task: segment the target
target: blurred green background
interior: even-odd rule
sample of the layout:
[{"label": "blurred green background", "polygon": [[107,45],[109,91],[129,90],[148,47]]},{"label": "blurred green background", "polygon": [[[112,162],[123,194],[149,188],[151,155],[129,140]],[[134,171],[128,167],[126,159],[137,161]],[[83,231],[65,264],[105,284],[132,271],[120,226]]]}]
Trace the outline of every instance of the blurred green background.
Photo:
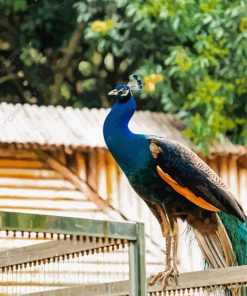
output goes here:
[{"label": "blurred green background", "polygon": [[118,83],[127,82],[130,74],[136,73],[141,76],[145,84],[145,91],[137,95],[138,109],[167,112],[177,114],[187,126],[185,133],[196,145],[198,149],[206,151],[213,140],[223,141],[226,136],[236,143],[247,144],[246,102],[247,86],[247,10],[244,1],[204,0],[85,0],[78,1],[66,0],[0,0],[0,101],[44,105],[58,105],[80,107],[108,107],[112,104],[106,94]]}]

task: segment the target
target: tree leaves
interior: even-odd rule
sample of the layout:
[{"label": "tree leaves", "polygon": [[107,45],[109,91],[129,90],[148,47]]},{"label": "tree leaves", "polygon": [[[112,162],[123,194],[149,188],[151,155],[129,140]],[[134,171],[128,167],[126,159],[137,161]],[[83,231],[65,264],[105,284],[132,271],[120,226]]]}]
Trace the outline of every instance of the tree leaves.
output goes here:
[{"label": "tree leaves", "polygon": [[[131,73],[138,73],[145,81],[144,90],[137,98],[139,108],[178,114],[187,126],[186,135],[190,137],[199,149],[206,151],[214,139],[221,140],[228,135],[235,143],[246,144],[246,109],[247,81],[246,75],[247,61],[246,8],[243,1],[207,0],[150,0],[146,1],[140,0],[102,0],[99,5],[98,0],[53,0],[32,1],[20,0],[7,1],[0,0],[2,8],[0,27],[0,71],[3,76],[0,94],[1,100],[26,103],[53,104],[94,107],[111,106],[106,93],[117,84],[127,82]],[[69,47],[75,40],[77,45]]]}]

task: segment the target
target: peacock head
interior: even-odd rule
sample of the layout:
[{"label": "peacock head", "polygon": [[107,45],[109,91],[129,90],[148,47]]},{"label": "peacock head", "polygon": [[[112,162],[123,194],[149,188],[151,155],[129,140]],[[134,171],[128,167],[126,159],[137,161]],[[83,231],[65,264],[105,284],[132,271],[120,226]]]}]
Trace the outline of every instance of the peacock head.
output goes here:
[{"label": "peacock head", "polygon": [[120,101],[124,100],[124,101],[129,99],[131,95],[131,91],[129,86],[127,85],[120,85],[116,86],[113,90],[108,93],[108,96],[112,96],[116,97],[116,99]]},{"label": "peacock head", "polygon": [[130,80],[128,84],[126,85],[124,84],[116,86],[113,90],[108,93],[108,96],[114,96],[117,100],[122,101],[126,101],[131,97],[133,89],[134,90],[138,91],[142,90],[143,87],[142,82],[136,74],[134,74],[130,76]]}]

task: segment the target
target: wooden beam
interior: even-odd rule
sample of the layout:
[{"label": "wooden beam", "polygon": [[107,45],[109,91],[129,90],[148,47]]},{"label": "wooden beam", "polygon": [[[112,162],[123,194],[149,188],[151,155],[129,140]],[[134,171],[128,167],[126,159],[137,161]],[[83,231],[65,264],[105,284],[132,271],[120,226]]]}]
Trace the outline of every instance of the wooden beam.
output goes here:
[{"label": "wooden beam", "polygon": [[0,142],[0,155],[3,159],[3,157],[7,157],[19,159],[37,159],[37,155],[36,154],[33,150],[27,149],[17,149],[12,145],[7,145],[9,146],[4,148],[3,145],[2,147]]},{"label": "wooden beam", "polygon": [[86,161],[85,157],[86,157],[83,153],[79,152],[76,152],[76,163],[77,167],[78,177],[85,182],[87,178],[87,170]]},{"label": "wooden beam", "polygon": [[63,190],[75,190],[75,187],[69,181],[61,179],[50,179],[52,180],[46,179],[38,179],[18,178],[0,178],[0,188],[15,188],[22,189],[20,188],[31,189],[38,189],[62,191]]},{"label": "wooden beam", "polygon": [[[12,199],[16,200],[20,199],[33,200],[59,200],[84,201],[87,199],[85,195],[81,192],[77,190],[48,190],[44,188],[42,189],[27,189],[0,188],[0,198],[2,199],[6,198],[7,199]],[[62,187],[62,181],[60,180],[61,184]]]},{"label": "wooden beam", "polygon": [[228,171],[228,164],[227,157],[225,156],[221,156],[218,158],[219,168],[219,176],[221,177],[225,184],[229,186]]},{"label": "wooden beam", "polygon": [[47,162],[48,165],[56,172],[61,175],[65,179],[70,181],[76,188],[82,192],[93,202],[113,219],[117,219],[121,218],[121,214],[116,212],[110,207],[107,204],[99,195],[96,190],[95,190],[91,187],[84,181],[80,179],[77,175],[72,172],[65,166],[59,163],[56,159],[52,158],[49,154],[46,153],[41,150],[37,150],[37,153],[40,159]]},{"label": "wooden beam", "polygon": [[107,199],[106,180],[106,166],[105,155],[105,151],[102,149],[98,149],[96,150],[97,152],[97,167],[93,167],[90,169],[98,171],[97,172],[98,178],[97,191],[98,191],[100,196],[104,198],[105,201]]},{"label": "wooden beam", "polygon": [[231,155],[229,158],[229,167],[228,165],[229,173],[229,186],[231,190],[231,191],[238,200],[239,200],[238,183],[238,173],[237,162],[238,156],[234,155]]},{"label": "wooden beam", "polygon": [[42,202],[42,199],[17,199],[13,200],[9,199],[5,199],[1,197],[0,209],[8,211],[8,209],[27,209],[32,210],[37,209],[51,211],[57,210],[81,212],[82,214],[85,212],[92,211],[92,213],[96,213],[99,209],[96,204],[86,200],[75,200],[77,201],[65,200],[59,199],[59,203],[55,200],[47,200],[44,202]]},{"label": "wooden beam", "polygon": [[239,175],[238,182],[239,192],[240,200],[247,215],[247,212],[247,179],[247,169],[243,168],[240,167],[239,171]]},{"label": "wooden beam", "polygon": [[66,165],[66,155],[63,147],[58,147],[55,151],[51,151],[52,155],[52,156],[57,158],[61,164]]},{"label": "wooden beam", "polygon": [[118,168],[115,161],[112,156],[108,151],[105,152],[106,162],[106,182],[107,196],[107,200],[108,204],[111,204],[112,200],[114,197],[117,198],[118,192]]},{"label": "wooden beam", "polygon": [[62,179],[62,178],[61,174],[58,173],[51,170],[37,169],[26,169],[4,168],[0,168],[0,177],[8,177],[25,178],[29,178],[36,179],[40,178],[45,179]]},{"label": "wooden beam", "polygon": [[97,163],[97,153],[96,149],[93,149],[93,150],[89,152],[88,157],[88,166],[87,181],[90,187],[94,188],[96,191],[98,188],[98,180]]},{"label": "wooden beam", "polygon": [[14,159],[7,158],[3,159],[0,159],[0,167],[3,168],[23,168],[36,169],[47,168],[47,165],[46,165],[38,160],[26,160]]}]

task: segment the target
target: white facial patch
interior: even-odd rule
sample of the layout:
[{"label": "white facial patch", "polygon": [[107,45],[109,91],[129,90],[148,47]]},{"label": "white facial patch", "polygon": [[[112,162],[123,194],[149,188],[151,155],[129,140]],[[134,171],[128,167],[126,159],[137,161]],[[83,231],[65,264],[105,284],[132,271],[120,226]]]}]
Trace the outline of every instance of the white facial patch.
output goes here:
[{"label": "white facial patch", "polygon": [[121,89],[118,93],[121,95],[119,96],[127,96],[128,95],[130,90],[127,88],[123,88],[125,89]]}]

